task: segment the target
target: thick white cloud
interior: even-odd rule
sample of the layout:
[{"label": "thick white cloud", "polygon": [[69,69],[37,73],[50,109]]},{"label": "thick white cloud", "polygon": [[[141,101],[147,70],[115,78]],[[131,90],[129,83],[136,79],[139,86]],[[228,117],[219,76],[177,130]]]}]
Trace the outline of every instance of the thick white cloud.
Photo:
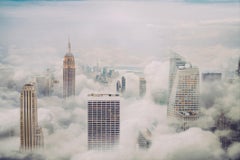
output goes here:
[{"label": "thick white cloud", "polygon": [[223,154],[223,152],[220,148],[220,144],[216,136],[210,132],[202,131],[201,129],[197,128],[192,128],[188,130],[187,131],[176,134],[167,134],[155,137],[153,145],[151,149],[150,150],[155,158],[153,159],[208,159],[220,159]]}]

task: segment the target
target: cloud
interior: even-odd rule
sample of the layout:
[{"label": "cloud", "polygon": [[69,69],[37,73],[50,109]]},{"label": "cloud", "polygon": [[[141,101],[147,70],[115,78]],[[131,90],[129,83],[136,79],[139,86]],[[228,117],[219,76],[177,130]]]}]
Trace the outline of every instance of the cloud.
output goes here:
[{"label": "cloud", "polygon": [[177,134],[167,134],[155,137],[156,139],[154,140],[155,144],[153,142],[153,145],[150,151],[153,155],[155,158],[153,159],[173,159],[171,160],[180,159],[221,159],[221,156],[225,153],[220,149],[220,144],[216,136],[210,132],[202,131],[201,129],[197,128],[192,128],[184,132]]},{"label": "cloud", "polygon": [[[210,69],[235,70],[239,51],[239,8],[232,4],[200,5],[195,5],[183,3],[164,3],[156,1],[149,2],[145,1],[93,2],[84,1],[85,2],[49,2],[23,3],[7,2],[0,6],[0,19],[1,23],[0,30],[0,82],[0,158],[17,159],[31,159],[31,155],[37,159],[115,159],[124,160],[137,159],[141,160],[150,159],[164,160],[169,159],[219,159],[239,157],[239,143],[233,144],[225,154],[221,148],[218,139],[219,135],[228,135],[229,131],[219,131],[212,133],[196,127],[177,134],[175,129],[168,125],[166,115],[169,64],[168,60],[169,56],[167,50],[172,49],[177,51],[202,70]],[[44,74],[47,68],[51,69],[55,77],[60,82],[56,95],[62,95],[62,62],[66,49],[67,35],[70,35],[73,53],[76,61],[76,96],[64,101],[58,96],[38,97],[38,114],[39,124],[44,129],[45,149],[33,155],[19,153],[19,96],[23,85],[31,81],[34,75]],[[119,150],[112,152],[101,152],[87,151],[87,94],[97,92],[115,93],[115,83],[122,75],[126,77],[127,84],[125,93],[121,99],[121,137]],[[226,116],[237,122],[240,116],[238,111],[239,97],[239,83],[229,84],[222,81],[210,84],[202,84],[201,97],[202,116],[199,120],[197,125],[206,130],[215,125],[215,119],[224,109]],[[99,59],[103,66],[115,66],[128,65],[144,68],[144,75],[147,82],[147,93],[145,97],[139,99],[139,76],[132,73],[122,73],[106,87],[81,73],[81,65],[85,64],[94,65]],[[152,133],[152,146],[147,152],[136,149],[137,138],[140,130],[150,127],[154,121],[159,123]]]},{"label": "cloud", "polygon": [[240,155],[239,149],[240,145],[240,143],[238,142],[236,143],[233,144],[233,146],[232,144],[228,150],[228,154],[231,159],[235,160],[239,159]]}]

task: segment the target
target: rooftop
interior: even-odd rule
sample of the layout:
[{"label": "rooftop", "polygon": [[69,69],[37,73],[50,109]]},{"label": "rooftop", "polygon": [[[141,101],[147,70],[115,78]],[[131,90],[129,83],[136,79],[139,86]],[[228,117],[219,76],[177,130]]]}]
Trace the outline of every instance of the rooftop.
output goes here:
[{"label": "rooftop", "polygon": [[103,94],[92,93],[87,95],[89,96],[87,97],[119,97],[119,94],[111,94],[103,93],[105,94],[101,93]]}]

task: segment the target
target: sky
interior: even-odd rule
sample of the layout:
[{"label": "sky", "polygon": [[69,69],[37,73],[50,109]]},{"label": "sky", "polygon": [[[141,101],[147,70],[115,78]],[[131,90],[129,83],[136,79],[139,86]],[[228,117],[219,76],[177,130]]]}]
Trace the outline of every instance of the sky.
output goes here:
[{"label": "sky", "polygon": [[[194,65],[199,67],[200,72],[218,71],[223,73],[223,79],[235,71],[240,54],[240,1],[187,0],[171,1],[139,1],[135,0],[115,1],[30,1],[0,1],[0,122],[0,159],[52,159],[65,160],[91,159],[143,160],[150,159],[157,160],[206,159],[219,160],[229,158],[236,159],[240,157],[240,143],[235,143],[226,151],[222,150],[218,139],[221,134],[229,134],[229,131],[211,133],[207,129],[213,126],[215,117],[224,109],[227,116],[235,121],[240,120],[239,103],[240,98],[239,83],[229,84],[225,82],[220,82],[212,86],[201,84],[201,111],[204,115],[198,122],[199,127],[191,128],[178,134],[172,127],[167,125],[166,111],[169,64],[169,58],[172,52],[177,52]],[[147,95],[142,99],[138,99],[138,76],[132,73],[121,73],[127,78],[127,88],[125,96],[121,100],[121,127],[120,148],[117,152],[106,153],[87,151],[87,118],[86,95],[93,92],[114,92],[114,85],[104,87],[79,71],[80,65],[96,65],[98,61],[103,66],[117,67],[122,66],[141,67],[147,82]],[[56,77],[61,83],[62,77],[62,60],[67,50],[68,36],[70,39],[73,53],[75,57],[77,67],[76,84],[76,97],[63,102],[61,98],[55,96],[38,98],[39,125],[43,127],[45,144],[45,149],[37,154],[33,155],[19,153],[19,132],[20,92],[24,84],[30,82],[33,75],[43,74],[47,68],[53,69]],[[159,123],[153,134],[153,143],[151,148],[147,151],[136,150],[136,141],[139,130],[149,127],[155,120]],[[13,131],[13,136],[9,136],[9,131]],[[210,100],[211,106],[207,105]],[[113,84],[118,80],[114,79]]]}]

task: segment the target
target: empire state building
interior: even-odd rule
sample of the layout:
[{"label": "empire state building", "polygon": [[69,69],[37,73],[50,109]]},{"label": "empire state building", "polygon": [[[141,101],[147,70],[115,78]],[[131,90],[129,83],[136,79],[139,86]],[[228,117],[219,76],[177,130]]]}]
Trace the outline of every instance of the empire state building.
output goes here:
[{"label": "empire state building", "polygon": [[66,97],[74,96],[75,94],[75,62],[73,54],[71,52],[71,45],[69,40],[68,45],[68,51],[65,56],[63,62],[63,98],[68,98]]}]

